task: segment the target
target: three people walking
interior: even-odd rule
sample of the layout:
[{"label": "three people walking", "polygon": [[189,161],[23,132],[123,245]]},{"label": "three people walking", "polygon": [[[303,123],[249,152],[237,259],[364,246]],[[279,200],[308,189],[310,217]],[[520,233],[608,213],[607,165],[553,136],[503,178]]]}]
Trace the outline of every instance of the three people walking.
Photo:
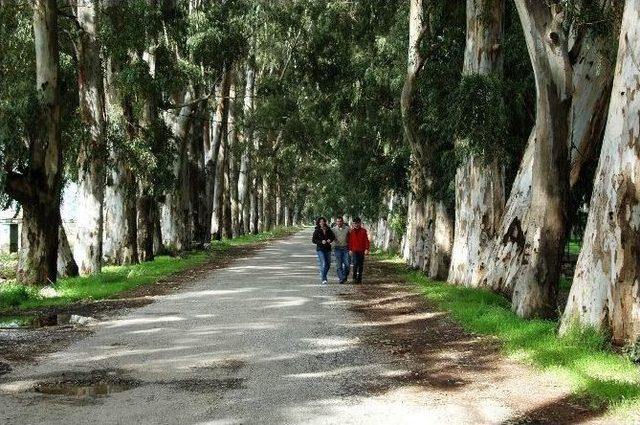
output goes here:
[{"label": "three people walking", "polygon": [[367,231],[362,226],[361,218],[355,217],[352,229],[345,223],[343,217],[337,216],[333,228],[329,228],[324,217],[318,218],[312,240],[316,247],[320,276],[322,284],[328,284],[328,272],[330,268],[332,244],[337,263],[336,268],[339,283],[346,283],[349,275],[351,262],[354,266],[353,283],[362,283],[362,278],[365,254],[369,251],[370,246]]}]

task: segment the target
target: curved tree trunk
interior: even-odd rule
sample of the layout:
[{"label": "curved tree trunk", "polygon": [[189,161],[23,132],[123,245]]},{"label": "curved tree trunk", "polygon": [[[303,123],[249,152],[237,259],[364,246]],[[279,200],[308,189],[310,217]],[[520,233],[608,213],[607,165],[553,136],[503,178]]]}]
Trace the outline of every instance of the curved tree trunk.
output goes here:
[{"label": "curved tree trunk", "polygon": [[33,12],[33,24],[36,67],[36,89],[40,107],[39,112],[34,118],[39,124],[32,133],[28,134],[29,156],[28,167],[23,175],[12,170],[6,173],[5,190],[10,196],[21,204],[23,211],[21,245],[17,271],[17,280],[21,283],[38,285],[55,282],[57,274],[58,236],[62,183],[62,158],[60,117],[61,111],[59,81],[59,61],[57,9],[55,0],[36,0],[32,2]]},{"label": "curved tree trunk", "polygon": [[80,113],[83,122],[89,130],[89,139],[80,145],[78,156],[78,200],[82,208],[82,214],[79,214],[76,226],[76,235],[73,249],[79,268],[79,274],[84,275],[99,273],[102,265],[103,209],[105,190],[106,168],[105,164],[107,153],[105,135],[105,106],[102,65],[100,55],[100,46],[96,38],[96,7],[94,3],[88,2],[77,7],[77,18],[81,31],[77,45],[79,101]]},{"label": "curved tree trunk", "polygon": [[211,156],[215,156],[215,176],[213,188],[213,205],[211,223],[211,229],[212,239],[220,240],[222,238],[223,218],[223,213],[224,173],[226,161],[226,142],[228,129],[229,101],[229,92],[232,81],[233,73],[228,69],[223,72],[220,94],[220,99],[218,103],[216,112],[213,133],[212,148],[213,152]]},{"label": "curved tree trunk", "polygon": [[574,321],[608,331],[616,343],[634,342],[640,338],[640,98],[640,69],[638,65],[638,53],[640,49],[640,0],[626,0],[621,32],[617,64],[608,121],[594,185],[584,243],[577,264],[573,283],[562,322],[561,332],[566,331]]},{"label": "curved tree trunk", "polygon": [[[475,264],[479,263],[482,252],[487,248],[498,229],[505,201],[504,174],[504,167],[495,160],[485,160],[472,155],[459,166],[456,173],[455,188],[456,198],[454,239],[448,281],[455,284],[470,285]],[[463,75],[476,74],[485,75],[502,74],[503,59],[502,52],[503,22],[505,10],[505,0],[467,0],[467,35]]]},{"label": "curved tree trunk", "polygon": [[[571,48],[572,76],[575,88],[571,105],[571,110],[567,117],[570,128],[566,143],[567,152],[572,152],[571,161],[570,184],[574,185],[584,176],[583,164],[590,160],[600,141],[605,120],[612,76],[612,71],[604,52],[605,37],[588,36]],[[499,230],[473,270],[472,285],[488,287],[511,296],[517,278],[521,272],[519,264],[526,244],[524,223],[529,223],[532,209],[532,198],[534,159],[534,152],[538,141],[535,128],[528,143],[510,193],[501,221]]]},{"label": "curved tree trunk", "polygon": [[532,2],[528,0],[517,0],[516,5],[524,30],[530,56],[536,79],[537,98],[533,161],[531,209],[527,218],[522,224],[524,235],[524,248],[518,251],[515,267],[518,269],[513,284],[512,308],[520,317],[553,317],[556,313],[556,295],[567,228],[567,212],[569,204],[569,174],[568,151],[569,121],[573,88],[572,67],[569,58],[567,41],[563,35],[564,13],[559,6]]}]

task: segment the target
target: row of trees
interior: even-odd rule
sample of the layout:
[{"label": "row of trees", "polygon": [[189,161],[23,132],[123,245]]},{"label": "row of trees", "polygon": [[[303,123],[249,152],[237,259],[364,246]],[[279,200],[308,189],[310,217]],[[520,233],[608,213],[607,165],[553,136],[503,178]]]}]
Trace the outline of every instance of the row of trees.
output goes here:
[{"label": "row of trees", "polygon": [[[595,0],[591,1],[471,0],[466,1],[466,37],[460,88],[469,95],[461,108],[465,113],[453,130],[458,157],[454,181],[455,204],[448,206],[445,199],[430,188],[442,180],[432,162],[443,160],[429,134],[415,129],[422,99],[417,100],[416,79],[431,79],[427,67],[432,55],[424,44],[429,42],[437,15],[436,1],[412,0],[409,18],[409,63],[402,99],[405,134],[413,150],[412,185],[404,256],[410,264],[424,269],[434,278],[447,279],[450,283],[492,289],[510,297],[514,312],[523,317],[553,317],[558,315],[558,288],[565,245],[580,207],[590,205],[584,240],[560,330],[564,331],[578,322],[608,331],[616,342],[635,341],[640,335],[640,250],[639,109],[640,68],[638,63],[640,16],[640,2],[635,0],[619,1]],[[512,54],[510,13],[518,16],[528,54],[535,88],[533,129],[522,152],[510,157],[520,161],[514,177],[509,177],[509,162],[504,155],[504,141],[509,142],[509,122],[513,115],[501,90],[516,68],[505,69],[505,57]]]},{"label": "row of trees", "polygon": [[[264,230],[301,220],[306,188],[302,143],[289,143],[292,135],[281,126],[287,117],[278,92],[289,75],[294,45],[288,23],[276,21],[285,6],[237,1],[77,0],[44,0],[22,2],[2,1],[0,12],[0,133],[3,191],[6,204],[17,203],[22,211],[21,253],[18,269],[18,281],[34,285],[52,281],[74,261],[81,275],[99,273],[103,263],[126,264],[152,260],[158,252],[178,252],[201,246],[211,240]],[[79,210],[74,239],[70,245],[60,224],[60,203],[64,185],[71,180],[77,182]],[[297,167],[300,174],[288,172]]]},{"label": "row of trees", "polygon": [[[123,263],[148,260],[162,250],[179,251],[199,246],[213,238],[230,237],[314,216],[340,213],[370,217],[380,243],[403,233],[403,253],[409,264],[453,284],[493,289],[511,298],[514,311],[525,318],[563,315],[563,330],[576,321],[608,330],[616,341],[633,341],[640,335],[638,164],[638,0],[393,0],[348,1],[342,0],[167,0],[97,1],[43,0],[24,2],[0,0],[0,154],[5,201],[20,204],[24,219],[19,279],[33,284],[55,279],[58,252],[75,259],[82,274],[99,272],[102,262]],[[565,241],[578,226],[585,205],[590,206],[585,238],[565,311],[559,311],[557,297]],[[71,256],[58,229],[60,194],[66,181],[78,182],[82,209]]]}]

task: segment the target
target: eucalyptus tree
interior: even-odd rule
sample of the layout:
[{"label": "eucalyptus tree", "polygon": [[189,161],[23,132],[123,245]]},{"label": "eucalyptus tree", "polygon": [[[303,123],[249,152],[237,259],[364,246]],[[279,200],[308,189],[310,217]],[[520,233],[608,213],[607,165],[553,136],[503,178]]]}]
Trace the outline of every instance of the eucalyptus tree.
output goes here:
[{"label": "eucalyptus tree", "polygon": [[[576,4],[516,2],[536,77],[537,99],[536,123],[525,150],[502,217],[498,232],[475,267],[471,285],[486,286],[513,296],[513,310],[523,316],[550,316],[556,314],[556,295],[564,244],[569,224],[569,190],[580,178],[584,178],[585,160],[597,147],[601,139],[612,74],[608,53],[612,16],[612,6],[610,1],[593,2],[585,0]],[[569,151],[578,153],[569,160]],[[606,24],[596,25],[592,22],[602,22]]]},{"label": "eucalyptus tree", "polygon": [[[58,234],[60,219],[60,206],[63,177],[63,152],[61,138],[62,129],[61,116],[62,108],[58,8],[56,0],[39,0],[26,4],[2,5],[2,30],[6,36],[3,43],[7,48],[2,57],[1,95],[2,113],[2,157],[4,192],[12,199],[18,202],[22,209],[21,251],[18,264],[17,277],[19,282],[30,284],[42,284],[55,281],[57,274]],[[13,101],[11,95],[20,94],[16,110],[10,112],[6,109]],[[31,11],[31,26],[27,19]]]},{"label": "eucalyptus tree", "polygon": [[[497,132],[493,133],[491,138],[499,137],[504,122],[491,115],[475,112],[464,118],[472,121],[475,128],[457,141],[458,149],[468,151],[458,168],[456,174],[454,239],[448,281],[457,284],[470,284],[474,268],[497,231],[505,201],[505,166],[491,150],[482,149],[483,141],[474,146],[476,135],[486,133],[477,131],[478,128],[498,128]],[[482,98],[472,103],[485,111],[504,108],[500,85],[494,82],[502,79],[504,47],[503,43],[505,8],[505,0],[467,0],[467,34],[464,58],[462,90],[473,90],[484,98],[491,96],[495,103],[492,108],[485,105]]]},{"label": "eucalyptus tree", "polygon": [[87,1],[77,1],[76,16],[78,27],[78,36],[75,44],[77,60],[80,116],[88,134],[85,140],[80,141],[77,160],[78,174],[78,201],[83,207],[82,214],[78,214],[73,251],[73,256],[78,264],[80,275],[86,275],[101,272],[102,260],[102,245],[104,225],[103,214],[107,154],[106,135],[105,102],[103,64],[97,26],[99,9],[99,2]]},{"label": "eucalyptus tree", "polygon": [[584,243],[577,264],[573,283],[560,330],[565,331],[577,322],[582,325],[592,326],[607,331],[616,343],[635,342],[640,338],[640,328],[638,287],[640,280],[640,148],[640,70],[638,63],[638,53],[640,49],[640,0],[625,0],[617,62],[607,123],[590,205]]}]

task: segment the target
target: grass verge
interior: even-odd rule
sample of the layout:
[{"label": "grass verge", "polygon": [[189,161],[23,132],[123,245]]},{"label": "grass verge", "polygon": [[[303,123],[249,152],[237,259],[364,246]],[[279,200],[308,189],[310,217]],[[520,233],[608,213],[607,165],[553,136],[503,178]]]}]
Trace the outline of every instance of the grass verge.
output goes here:
[{"label": "grass verge", "polygon": [[549,320],[523,320],[511,311],[509,301],[503,297],[487,290],[459,287],[428,279],[423,273],[409,269],[396,257],[386,254],[376,254],[377,260],[392,264],[400,276],[419,287],[426,298],[440,308],[450,312],[452,318],[468,332],[497,337],[502,343],[504,352],[510,357],[550,372],[571,383],[573,395],[577,398],[585,399],[595,408],[609,408],[624,414],[640,411],[640,368],[630,360],[612,351],[605,336],[593,329],[581,329],[575,327],[563,337],[557,335],[558,322]]},{"label": "grass verge", "polygon": [[286,236],[296,232],[298,228],[293,227],[285,228],[281,227],[269,232],[265,232],[255,235],[247,235],[228,240],[214,241],[209,250],[191,252],[178,257],[162,256],[156,257],[154,261],[128,266],[106,266],[101,273],[93,276],[59,279],[54,286],[59,296],[48,298],[41,297],[37,289],[30,286],[13,283],[7,283],[0,285],[0,313],[9,309],[13,310],[24,310],[68,304],[82,300],[96,300],[105,299],[143,285],[154,283],[165,277],[200,265],[234,247],[249,245],[272,240]]}]

